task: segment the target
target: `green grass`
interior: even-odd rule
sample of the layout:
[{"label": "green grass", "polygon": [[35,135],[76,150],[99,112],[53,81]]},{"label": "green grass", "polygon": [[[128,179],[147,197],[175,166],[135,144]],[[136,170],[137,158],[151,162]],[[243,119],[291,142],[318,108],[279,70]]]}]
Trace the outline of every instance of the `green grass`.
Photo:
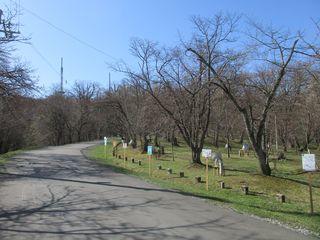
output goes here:
[{"label": "green grass", "polygon": [[8,153],[0,154],[0,168],[5,164],[12,158],[15,156],[28,150],[31,150],[39,148],[40,147],[32,146],[29,147],[17,150],[6,152]]},{"label": "green grass", "polygon": [[16,155],[21,153],[22,152],[26,150],[17,150],[15,151],[11,151],[4,154],[0,154],[0,166],[5,164],[8,160]]},{"label": "green grass", "polygon": [[[200,176],[205,180],[205,167],[199,166],[190,166],[189,161],[191,154],[188,148],[183,144],[179,147],[174,148],[175,161],[172,160],[171,146],[167,143],[161,143],[165,146],[166,154],[157,159],[153,155],[152,162],[152,176],[148,175],[148,158],[146,154],[141,154],[138,150],[134,150],[130,148],[126,149],[127,162],[112,156],[112,146],[108,144],[105,158],[105,153],[104,146],[97,146],[87,151],[88,157],[108,166],[112,166],[115,170],[140,177],[141,178],[167,188],[180,190],[182,192],[205,198],[213,201],[213,203],[229,207],[241,212],[257,215],[261,217],[275,219],[292,227],[300,227],[308,229],[317,235],[320,235],[320,178],[319,173],[313,173],[313,188],[314,208],[315,214],[310,216],[309,211],[310,206],[309,202],[308,181],[306,174],[301,172],[301,159],[295,152],[291,151],[286,154],[287,160],[277,164],[277,170],[273,171],[273,176],[263,176],[259,174],[257,161],[252,152],[247,156],[241,158],[236,154],[240,146],[235,145],[230,159],[228,159],[224,148],[218,149],[223,153],[223,157],[226,169],[226,176],[222,177],[218,176],[214,176],[211,168],[209,174],[209,191],[206,191],[205,182],[199,183],[194,183],[194,176]],[[240,189],[243,182],[249,185],[250,195],[243,195]],[[279,203],[274,196],[278,193],[282,193],[286,195],[286,203]],[[130,161],[131,157],[142,161],[142,167]],[[225,182],[227,189],[220,189],[218,183],[223,180]],[[167,167],[173,169],[173,175],[167,175]],[[179,178],[179,170],[185,172],[185,178]],[[123,149],[119,148],[118,155],[123,155]],[[164,170],[157,170],[157,165],[161,165]],[[213,147],[207,144],[207,147]]]}]

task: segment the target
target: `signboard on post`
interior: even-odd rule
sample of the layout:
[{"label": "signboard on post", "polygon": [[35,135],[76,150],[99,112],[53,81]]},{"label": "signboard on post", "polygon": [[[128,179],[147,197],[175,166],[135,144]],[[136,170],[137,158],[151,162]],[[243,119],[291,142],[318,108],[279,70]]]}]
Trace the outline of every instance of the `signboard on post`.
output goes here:
[{"label": "signboard on post", "polygon": [[302,168],[304,171],[308,171],[308,172],[312,171],[316,171],[317,170],[316,165],[316,161],[315,154],[303,154],[302,157]]},{"label": "signboard on post", "polygon": [[152,146],[148,146],[147,149],[147,154],[151,156],[153,152],[153,147]]},{"label": "signboard on post", "polygon": [[104,137],[104,144],[106,147],[108,140],[108,138],[106,137]]},{"label": "signboard on post", "polygon": [[202,156],[205,158],[210,158],[212,155],[212,150],[210,149],[202,149]]},{"label": "signboard on post", "polygon": [[209,182],[208,167],[208,157],[209,159],[212,155],[212,150],[210,149],[202,149],[202,156],[205,157],[206,161],[206,190],[208,191],[209,186]]},{"label": "signboard on post", "polygon": [[315,154],[303,154],[302,157],[302,169],[305,171],[309,172],[308,174],[309,184],[309,188],[310,206],[310,214],[313,214],[314,212],[313,204],[312,183],[312,172],[317,170]]}]

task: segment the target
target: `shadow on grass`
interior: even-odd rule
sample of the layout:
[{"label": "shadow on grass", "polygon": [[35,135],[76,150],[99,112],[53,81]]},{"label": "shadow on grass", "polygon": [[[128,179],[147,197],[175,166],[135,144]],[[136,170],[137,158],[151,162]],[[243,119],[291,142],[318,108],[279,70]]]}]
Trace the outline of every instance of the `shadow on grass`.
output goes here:
[{"label": "shadow on grass", "polygon": [[[309,184],[308,182],[303,180],[295,179],[289,177],[285,177],[277,175],[273,175],[274,178],[283,179],[281,180],[286,180],[297,183],[303,185],[308,186]],[[312,187],[316,188],[320,188],[320,185],[315,185],[317,184],[312,183]]]}]

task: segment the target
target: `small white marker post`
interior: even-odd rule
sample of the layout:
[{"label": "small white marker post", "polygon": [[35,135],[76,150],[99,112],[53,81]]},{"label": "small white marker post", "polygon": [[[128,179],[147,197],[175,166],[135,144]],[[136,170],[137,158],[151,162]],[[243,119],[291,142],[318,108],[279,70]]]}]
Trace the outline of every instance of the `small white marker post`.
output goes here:
[{"label": "small white marker post", "polygon": [[147,151],[148,156],[149,170],[149,176],[151,176],[151,161],[152,153],[153,151],[152,146],[148,146]]},{"label": "small white marker post", "polygon": [[105,156],[105,160],[107,160],[107,145],[108,139],[105,135],[104,140],[104,148]]},{"label": "small white marker post", "polygon": [[302,169],[307,172],[308,172],[309,188],[310,206],[310,214],[312,214],[314,213],[313,204],[312,187],[312,172],[317,170],[316,163],[315,154],[303,154],[302,157]]},{"label": "small white marker post", "polygon": [[124,152],[123,153],[124,157],[123,155],[124,162],[124,166],[125,168],[125,163],[126,153],[127,143],[123,142],[123,150]]},{"label": "small white marker post", "polygon": [[206,161],[206,188],[207,192],[209,188],[209,181],[208,166],[208,160],[212,155],[212,150],[210,149],[203,149],[202,152],[202,156],[205,157]]}]

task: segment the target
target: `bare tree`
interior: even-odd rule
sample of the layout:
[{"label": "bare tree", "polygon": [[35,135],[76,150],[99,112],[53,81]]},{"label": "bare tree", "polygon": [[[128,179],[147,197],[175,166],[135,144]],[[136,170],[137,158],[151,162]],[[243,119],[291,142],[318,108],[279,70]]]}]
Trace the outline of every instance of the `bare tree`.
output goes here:
[{"label": "bare tree", "polygon": [[[269,112],[273,105],[275,97],[280,84],[284,77],[289,64],[293,58],[298,39],[270,28],[264,28],[254,24],[250,25],[257,31],[249,37],[255,41],[253,56],[250,62],[253,68],[257,61],[263,61],[264,66],[268,66],[267,70],[260,66],[260,70],[257,73],[243,74],[244,65],[242,64],[251,59],[242,57],[249,55],[245,52],[236,53],[227,49],[227,46],[221,46],[221,43],[230,42],[238,19],[234,17],[217,15],[214,19],[205,19],[197,18],[193,21],[198,30],[198,34],[195,43],[196,47],[189,47],[186,49],[194,54],[209,68],[212,73],[212,83],[216,86],[223,90],[226,95],[233,103],[242,115],[250,141],[258,157],[261,171],[265,175],[270,175],[271,173],[267,157],[267,152],[264,141],[265,127],[267,117]],[[217,59],[221,59],[222,64],[217,65]]]},{"label": "bare tree", "polygon": [[187,56],[178,48],[168,52],[164,50],[161,51],[157,49],[155,44],[150,41],[135,39],[131,45],[131,52],[138,60],[139,69],[136,72],[125,66],[118,65],[116,69],[127,74],[131,84],[138,86],[150,95],[154,101],[176,125],[183,138],[192,151],[192,163],[201,164],[200,157],[209,123],[211,111],[211,97],[213,93],[213,89],[208,80],[210,77],[210,71],[207,71],[199,61],[193,57]]}]

